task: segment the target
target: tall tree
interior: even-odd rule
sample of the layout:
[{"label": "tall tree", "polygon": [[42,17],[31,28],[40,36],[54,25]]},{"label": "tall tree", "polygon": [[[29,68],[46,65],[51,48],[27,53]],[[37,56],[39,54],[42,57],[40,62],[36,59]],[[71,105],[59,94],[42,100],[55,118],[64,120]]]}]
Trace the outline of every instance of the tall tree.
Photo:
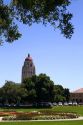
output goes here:
[{"label": "tall tree", "polygon": [[52,102],[54,99],[54,84],[52,80],[50,80],[50,77],[45,74],[40,74],[38,77],[38,82],[36,84],[37,100],[40,102],[42,101],[47,102],[45,101],[49,102]]},{"label": "tall tree", "polygon": [[56,102],[60,102],[61,101],[62,102],[67,101],[68,103],[70,95],[69,89],[65,88],[62,87],[64,86],[59,85],[55,85],[55,100]]},{"label": "tall tree", "polygon": [[69,0],[10,0],[10,3],[6,5],[4,1],[5,0],[0,0],[0,35],[1,43],[5,37],[5,39],[6,42],[12,42],[17,39],[22,36],[21,35],[18,30],[18,25],[17,27],[16,20],[17,20],[23,23],[23,24],[32,25],[34,23],[41,23],[46,26],[49,22],[56,30],[56,28],[60,29],[62,34],[67,38],[71,38],[71,37],[73,33],[73,27],[71,23],[72,14],[67,11],[67,7],[71,4],[71,1]]},{"label": "tall tree", "polygon": [[54,85],[53,81],[50,80],[50,76],[49,78],[46,74],[40,74],[39,76],[35,76],[37,75],[30,77],[32,78],[25,79],[23,83],[23,87],[27,89],[27,93],[28,93],[27,97],[27,101],[32,102],[30,101],[35,102],[47,102],[55,100],[54,99],[54,95],[55,97],[54,92]]},{"label": "tall tree", "polygon": [[[36,95],[37,97],[36,93],[35,86],[36,79],[34,79],[34,75],[33,77],[27,79],[26,78],[22,84],[22,87],[26,89],[27,91],[27,95],[25,99],[25,102],[32,102],[36,101]],[[35,75],[35,77],[36,77],[36,76]]]},{"label": "tall tree", "polygon": [[67,103],[69,101],[70,97],[70,93],[68,88],[65,88],[64,91],[64,95],[66,99]]}]

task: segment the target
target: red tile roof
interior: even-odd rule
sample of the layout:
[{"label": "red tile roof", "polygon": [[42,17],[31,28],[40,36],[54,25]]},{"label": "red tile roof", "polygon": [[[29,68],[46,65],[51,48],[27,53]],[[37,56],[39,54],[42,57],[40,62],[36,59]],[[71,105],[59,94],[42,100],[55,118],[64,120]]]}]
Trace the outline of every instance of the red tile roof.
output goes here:
[{"label": "red tile roof", "polygon": [[83,88],[81,88],[79,89],[74,91],[73,93],[83,93]]},{"label": "red tile roof", "polygon": [[31,58],[30,54],[27,55],[29,56],[25,58],[25,61],[32,61],[32,56]]},{"label": "red tile roof", "polygon": [[28,57],[24,60],[27,61],[32,61],[32,58],[30,57]]}]

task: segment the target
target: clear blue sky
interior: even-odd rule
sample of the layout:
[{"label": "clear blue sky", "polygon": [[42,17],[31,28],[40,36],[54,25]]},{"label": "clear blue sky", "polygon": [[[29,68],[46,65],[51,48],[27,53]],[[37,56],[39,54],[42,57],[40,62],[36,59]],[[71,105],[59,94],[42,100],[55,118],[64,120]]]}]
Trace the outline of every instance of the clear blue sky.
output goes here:
[{"label": "clear blue sky", "polygon": [[36,74],[45,73],[51,77],[55,84],[59,84],[63,85],[63,87],[69,88],[71,91],[81,87],[83,87],[83,0],[73,0],[72,4],[69,8],[71,12],[72,12],[74,16],[72,22],[75,28],[75,31],[71,40],[69,40],[64,37],[60,33],[60,31],[56,30],[54,31],[53,27],[49,26],[45,27],[40,24],[39,25],[35,24],[30,27],[20,24],[19,25],[22,34],[23,34],[21,38],[17,41],[11,44],[6,43],[2,46],[0,46],[0,86],[2,86],[5,82],[5,80],[10,80],[19,83],[21,80],[21,72],[22,66],[24,62],[25,57],[30,53],[33,59],[34,63],[36,67]]}]

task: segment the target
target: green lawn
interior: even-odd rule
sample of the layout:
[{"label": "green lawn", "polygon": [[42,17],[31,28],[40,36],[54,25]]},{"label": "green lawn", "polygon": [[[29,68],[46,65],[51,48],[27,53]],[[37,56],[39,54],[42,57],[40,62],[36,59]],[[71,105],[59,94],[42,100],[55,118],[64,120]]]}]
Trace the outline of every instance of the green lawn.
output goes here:
[{"label": "green lawn", "polygon": [[32,109],[34,108],[26,109],[6,109],[0,108],[0,111],[15,111],[20,112],[18,111],[28,112],[32,111],[36,110],[34,111],[45,110],[52,110],[58,112],[74,112],[82,116],[83,116],[83,106],[56,106],[50,109]]},{"label": "green lawn", "polygon": [[53,107],[52,111],[53,110],[59,112],[59,111],[62,112],[74,112],[82,116],[83,116],[83,106],[59,106],[57,107]]},{"label": "green lawn", "polygon": [[9,122],[4,122],[0,123],[0,125],[83,125],[83,121],[66,121],[64,122],[11,122],[13,123]]}]

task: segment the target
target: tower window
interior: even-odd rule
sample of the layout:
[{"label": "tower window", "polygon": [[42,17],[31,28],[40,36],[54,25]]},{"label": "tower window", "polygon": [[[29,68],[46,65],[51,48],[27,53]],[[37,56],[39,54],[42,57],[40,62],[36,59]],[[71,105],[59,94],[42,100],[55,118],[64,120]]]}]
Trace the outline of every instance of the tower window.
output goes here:
[{"label": "tower window", "polygon": [[32,64],[30,64],[30,67],[32,67]]}]

